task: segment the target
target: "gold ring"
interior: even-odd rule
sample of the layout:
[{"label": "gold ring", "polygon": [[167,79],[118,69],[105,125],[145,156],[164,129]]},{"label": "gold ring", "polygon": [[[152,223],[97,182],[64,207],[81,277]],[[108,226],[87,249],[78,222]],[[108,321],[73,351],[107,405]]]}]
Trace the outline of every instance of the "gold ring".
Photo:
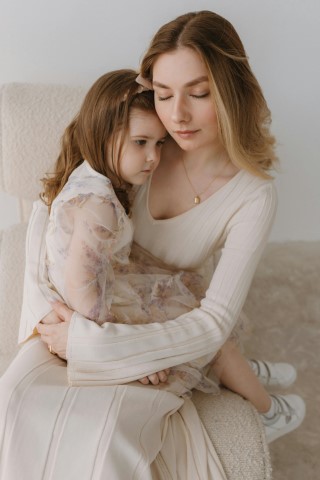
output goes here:
[{"label": "gold ring", "polygon": [[51,345],[48,346],[50,354],[56,355],[56,352],[53,351],[55,350],[53,350]]}]

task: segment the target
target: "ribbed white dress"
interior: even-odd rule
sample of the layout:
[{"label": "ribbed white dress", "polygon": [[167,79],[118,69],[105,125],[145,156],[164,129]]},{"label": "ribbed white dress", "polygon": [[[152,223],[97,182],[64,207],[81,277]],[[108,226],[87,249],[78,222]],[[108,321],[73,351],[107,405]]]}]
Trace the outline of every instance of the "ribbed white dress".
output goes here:
[{"label": "ribbed white dress", "polygon": [[[27,341],[0,381],[0,480],[87,479],[103,480],[152,479],[221,480],[226,478],[218,458],[190,399],[184,399],[155,387],[144,386],[134,381],[143,376],[217,351],[228,337],[238,318],[274,217],[276,197],[272,182],[259,179],[245,172],[239,172],[232,180],[204,202],[184,214],[169,220],[153,220],[148,209],[148,184],[139,190],[134,207],[135,241],[168,264],[182,268],[200,268],[220,249],[221,255],[206,295],[198,309],[163,324],[136,325],[106,324],[100,326],[75,313],[71,321],[67,354],[68,364],[50,354],[37,337]],[[28,327],[41,319],[47,307],[39,284],[43,286],[45,271],[39,267],[41,241],[46,227],[44,211],[35,211],[32,223],[27,278],[29,296],[24,305],[20,335],[21,340],[28,332]]]}]

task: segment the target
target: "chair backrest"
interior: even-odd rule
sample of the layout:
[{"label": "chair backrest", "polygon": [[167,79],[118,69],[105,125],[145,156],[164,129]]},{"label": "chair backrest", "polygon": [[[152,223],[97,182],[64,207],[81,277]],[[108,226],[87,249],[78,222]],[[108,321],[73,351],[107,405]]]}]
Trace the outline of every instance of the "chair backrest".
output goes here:
[{"label": "chair backrest", "polygon": [[83,87],[76,87],[61,85],[28,84],[24,83],[10,83],[2,86],[0,94],[0,139],[1,143],[0,158],[0,189],[9,194],[19,198],[21,210],[21,220],[24,221],[28,218],[32,201],[38,197],[41,188],[40,180],[46,172],[50,172],[58,154],[62,133],[79,109],[87,89]]},{"label": "chair backrest", "polygon": [[[0,189],[9,194],[19,198],[21,222],[25,222],[29,216],[33,200],[37,198],[41,189],[40,179],[51,170],[59,151],[61,136],[65,128],[78,111],[86,91],[85,87],[73,87],[61,85],[54,85],[11,83],[2,86],[0,90]],[[1,307],[0,320],[0,375],[3,371],[17,349],[17,335],[22,299],[25,252],[25,243],[26,223],[13,226],[4,231],[0,232],[0,303]]]}]

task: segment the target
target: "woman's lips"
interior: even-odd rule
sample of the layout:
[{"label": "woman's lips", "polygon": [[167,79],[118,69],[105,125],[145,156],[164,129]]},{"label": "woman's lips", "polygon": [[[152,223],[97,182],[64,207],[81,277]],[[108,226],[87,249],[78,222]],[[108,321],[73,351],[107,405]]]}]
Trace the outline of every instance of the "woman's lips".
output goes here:
[{"label": "woman's lips", "polygon": [[187,139],[190,138],[198,132],[200,130],[181,130],[179,131],[175,131],[174,133],[178,136],[183,139]]}]

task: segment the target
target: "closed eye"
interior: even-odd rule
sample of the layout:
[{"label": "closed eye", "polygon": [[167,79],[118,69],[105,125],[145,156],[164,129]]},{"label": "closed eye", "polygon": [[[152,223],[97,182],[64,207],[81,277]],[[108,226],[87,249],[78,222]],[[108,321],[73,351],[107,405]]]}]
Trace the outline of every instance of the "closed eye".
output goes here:
[{"label": "closed eye", "polygon": [[171,96],[173,95],[165,96],[159,96],[158,94],[157,99],[159,101],[165,101],[173,97]]},{"label": "closed eye", "polygon": [[209,94],[209,92],[208,92],[201,94],[197,95],[193,94],[190,95],[191,97],[196,98],[198,99],[207,97]]}]

